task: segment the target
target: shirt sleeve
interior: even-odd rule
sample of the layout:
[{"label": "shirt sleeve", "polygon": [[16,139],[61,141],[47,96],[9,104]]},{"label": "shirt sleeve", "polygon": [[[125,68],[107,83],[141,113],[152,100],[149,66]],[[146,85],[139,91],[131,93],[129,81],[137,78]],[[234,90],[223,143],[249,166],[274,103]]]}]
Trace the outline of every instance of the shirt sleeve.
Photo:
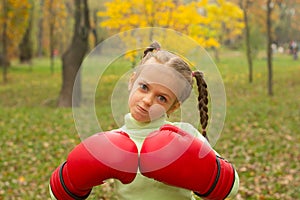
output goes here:
[{"label": "shirt sleeve", "polygon": [[57,200],[54,195],[51,189],[50,183],[49,185],[49,191],[51,199],[52,200]]},{"label": "shirt sleeve", "polygon": [[238,192],[239,186],[239,177],[237,172],[235,169],[235,181],[233,186],[232,189],[227,197],[229,199],[233,198]]}]

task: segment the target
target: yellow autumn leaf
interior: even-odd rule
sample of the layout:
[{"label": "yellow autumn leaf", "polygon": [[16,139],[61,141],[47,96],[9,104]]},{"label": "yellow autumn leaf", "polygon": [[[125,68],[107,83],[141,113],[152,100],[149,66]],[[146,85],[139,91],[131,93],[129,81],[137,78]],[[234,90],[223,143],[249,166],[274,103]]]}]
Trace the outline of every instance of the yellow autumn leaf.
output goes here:
[{"label": "yellow autumn leaf", "polygon": [[25,183],[25,177],[23,176],[19,176],[18,178],[18,182],[21,184]]}]

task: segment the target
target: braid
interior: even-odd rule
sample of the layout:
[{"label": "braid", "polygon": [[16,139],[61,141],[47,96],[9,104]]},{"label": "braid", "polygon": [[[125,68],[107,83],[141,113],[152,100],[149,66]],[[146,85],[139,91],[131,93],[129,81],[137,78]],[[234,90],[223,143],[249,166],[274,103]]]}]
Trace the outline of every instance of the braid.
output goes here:
[{"label": "braid", "polygon": [[196,81],[198,89],[198,108],[200,115],[200,119],[202,130],[202,135],[208,140],[207,134],[206,133],[206,129],[208,122],[208,117],[209,119],[208,112],[208,106],[207,108],[208,102],[208,96],[207,85],[204,79],[203,74],[203,73],[199,71],[195,71],[194,73],[193,71],[193,75],[196,79]]}]

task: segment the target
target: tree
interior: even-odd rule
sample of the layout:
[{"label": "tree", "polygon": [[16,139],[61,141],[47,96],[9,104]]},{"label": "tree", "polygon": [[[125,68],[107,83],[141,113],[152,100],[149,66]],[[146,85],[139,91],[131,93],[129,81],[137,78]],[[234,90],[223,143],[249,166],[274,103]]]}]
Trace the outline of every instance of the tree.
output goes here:
[{"label": "tree", "polygon": [[[242,13],[238,6],[232,3],[229,3],[223,0],[218,0],[217,3],[209,3],[207,1],[184,3],[180,0],[176,1],[170,0],[163,1],[157,0],[148,0],[144,1],[134,0],[113,0],[113,1],[106,3],[106,11],[102,12],[99,12],[99,16],[105,18],[101,24],[102,27],[106,27],[113,32],[122,32],[133,28],[154,27],[170,28],[190,36],[205,48],[210,48],[212,47],[217,49],[224,40],[232,40],[242,33],[243,25],[242,20]],[[152,38],[151,33],[148,37]]]},{"label": "tree", "polygon": [[268,93],[271,97],[273,95],[272,78],[273,80],[272,62],[272,47],[271,49],[272,41],[272,32],[271,34],[272,27],[272,23],[271,19],[272,11],[274,4],[272,1],[273,0],[267,0],[266,2],[266,6],[267,10],[266,15],[267,35],[267,56],[268,74]]},{"label": "tree", "polygon": [[278,15],[273,15],[273,12],[278,4],[282,0],[267,0],[263,2],[260,2],[262,10],[266,11],[265,12],[265,19],[266,35],[267,42],[266,43],[267,66],[268,71],[267,86],[267,92],[269,96],[273,96],[273,62],[273,55],[272,44],[274,41],[274,35],[273,22],[275,21],[273,17],[278,18]]},{"label": "tree", "polygon": [[100,42],[101,42],[108,36],[105,28],[100,26],[99,25],[101,19],[98,15],[98,12],[105,10],[104,2],[110,1],[108,0],[102,0],[101,3],[102,1],[101,5],[98,1],[90,1],[89,3],[90,7],[91,19],[91,28],[92,38],[91,44],[93,44],[92,48],[96,47]]},{"label": "tree", "polygon": [[1,42],[0,44],[2,52],[1,53],[2,60],[1,62],[3,66],[3,78],[4,82],[7,82],[7,74],[8,66],[10,62],[11,55],[16,55],[15,53],[19,43],[22,38],[24,33],[26,30],[28,22],[29,10],[31,6],[28,1],[24,0],[3,0],[0,6],[0,34]]},{"label": "tree", "polygon": [[65,24],[66,16],[66,8],[64,2],[60,0],[45,0],[44,3],[44,9],[45,13],[44,15],[47,20],[47,24],[49,32],[48,31],[49,39],[49,47],[50,67],[51,73],[54,73],[54,63],[55,51],[57,51],[57,41],[59,36],[64,28]]},{"label": "tree", "polygon": [[300,31],[299,24],[299,20],[300,18],[298,12],[300,5],[300,0],[291,0],[287,1],[281,0],[277,0],[275,1],[274,2],[273,15],[277,15],[278,20],[274,20],[273,26],[274,28],[274,40],[279,43],[277,44],[282,44],[290,42],[291,40],[295,40],[299,41],[300,37],[298,33]]},{"label": "tree", "polygon": [[289,32],[288,39],[294,39],[298,41],[300,41],[300,37],[299,33],[300,29],[300,16],[298,12],[299,12],[300,4],[300,0],[291,0],[289,1],[282,1],[281,5],[282,7],[286,6],[286,12],[287,18],[290,18],[290,25],[288,28]]},{"label": "tree", "polygon": [[43,38],[44,28],[43,26],[44,18],[42,13],[44,4],[44,0],[40,0],[39,3],[39,14],[41,15],[39,15],[37,27],[38,27],[37,40],[37,56],[41,57],[43,54]]},{"label": "tree", "polygon": [[31,7],[29,16],[28,21],[28,25],[24,35],[23,36],[21,43],[19,45],[19,58],[21,63],[30,63],[33,56],[33,50],[32,31],[33,27],[34,11],[34,1],[31,1],[31,3],[32,7]]},{"label": "tree", "polygon": [[8,37],[7,30],[8,7],[7,0],[3,0],[3,5],[2,3],[3,9],[3,15],[2,38],[2,54],[3,56],[2,60],[3,66],[3,80],[6,84],[7,80],[7,70],[8,66],[7,49],[7,41]]},{"label": "tree", "polygon": [[[62,78],[63,76],[63,82],[58,102],[58,107],[68,107],[72,106],[72,95],[75,95],[73,106],[80,106],[81,94],[80,81],[75,82],[76,76],[80,76],[79,68],[88,49],[88,38],[90,30],[89,13],[88,5],[87,0],[75,0],[75,6],[74,19],[75,19],[73,36],[71,44],[67,50],[64,53],[62,57],[63,67]],[[73,92],[73,85],[75,90]],[[74,85],[75,83],[80,85]]]},{"label": "tree", "polygon": [[[237,38],[241,35],[244,28],[243,13],[241,9],[233,3],[223,0],[218,0],[217,3],[212,4],[208,4],[206,7],[207,18],[209,19],[209,23],[206,24],[207,29],[212,31],[216,39],[221,45],[226,43],[230,44],[235,42]],[[219,59],[218,52],[218,48],[214,48],[215,52],[215,56],[218,61]]]},{"label": "tree", "polygon": [[50,57],[50,68],[52,73],[54,73],[54,52],[55,44],[54,35],[54,31],[56,19],[56,14],[55,16],[56,8],[55,10],[54,5],[55,1],[49,0],[51,1],[48,1],[49,6],[47,6],[49,10],[48,10],[50,18],[49,19],[49,37],[50,43],[49,47]]},{"label": "tree", "polygon": [[253,61],[252,63],[253,58],[251,45],[250,38],[250,26],[248,17],[249,7],[251,3],[251,0],[240,0],[240,7],[242,8],[243,12],[245,28],[245,35],[246,53],[248,65],[249,72],[248,79],[251,84],[253,80]]},{"label": "tree", "polygon": [[[257,23],[261,24],[261,32],[265,33],[266,39],[266,48],[267,64],[268,74],[267,81],[268,95],[272,96],[273,94],[273,71],[272,66],[273,58],[272,60],[273,55],[272,44],[274,41],[274,36],[275,30],[274,32],[274,27],[272,26],[275,19],[278,19],[279,14],[275,12],[273,16],[273,11],[275,10],[277,3],[282,0],[264,0],[266,1],[257,2],[255,7],[256,11],[256,18],[255,18]],[[263,13],[266,16],[262,16]]]}]

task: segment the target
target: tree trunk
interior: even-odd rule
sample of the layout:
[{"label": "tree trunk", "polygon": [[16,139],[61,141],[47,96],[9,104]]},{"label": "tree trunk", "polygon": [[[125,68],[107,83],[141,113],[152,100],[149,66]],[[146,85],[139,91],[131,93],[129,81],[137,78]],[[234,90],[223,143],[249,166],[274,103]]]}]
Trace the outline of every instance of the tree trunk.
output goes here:
[{"label": "tree trunk", "polygon": [[49,10],[48,10],[50,14],[49,29],[49,40],[50,44],[49,44],[50,62],[50,70],[53,75],[54,71],[54,50],[55,46],[54,31],[56,20],[55,12],[53,6],[53,1],[50,1]]},{"label": "tree trunk", "polygon": [[31,36],[32,36],[32,28],[34,16],[34,3],[32,0],[32,5],[33,5],[30,11],[30,13],[28,25],[25,33],[19,46],[19,52],[20,50],[19,58],[21,63],[30,63],[33,55],[33,44]]},{"label": "tree trunk", "polygon": [[50,43],[49,45],[50,61],[50,68],[51,74],[54,74],[54,54],[55,48],[54,33],[54,24],[50,23],[49,30],[49,39]]},{"label": "tree trunk", "polygon": [[271,27],[272,27],[271,20],[272,9],[271,4],[272,4],[272,0],[267,0],[267,56],[268,74],[268,95],[272,96],[273,95],[272,80],[272,50],[271,46],[272,42]]},{"label": "tree trunk", "polygon": [[98,45],[99,41],[97,31],[98,22],[97,19],[97,14],[98,10],[95,9],[93,12],[93,19],[94,25],[92,29],[92,33],[94,37],[94,47],[96,47]]},{"label": "tree trunk", "polygon": [[253,69],[252,54],[251,50],[250,33],[250,29],[248,19],[248,4],[249,4],[248,0],[246,0],[244,5],[242,5],[243,12],[244,14],[245,32],[246,49],[246,53],[248,65],[249,73],[249,83],[252,83],[253,81]]},{"label": "tree trunk", "polygon": [[217,62],[221,62],[220,61],[219,51],[217,47],[213,47],[214,57]]},{"label": "tree trunk", "polygon": [[[81,95],[80,79],[75,80],[77,75],[79,77],[78,73],[80,73],[79,69],[85,55],[88,49],[88,37],[90,29],[89,16],[89,12],[88,7],[87,0],[75,0],[75,10],[74,17],[75,19],[74,32],[71,45],[62,56],[63,68],[62,76],[63,82],[58,102],[58,107],[65,107],[78,106],[80,105]],[[75,97],[72,104],[72,94]],[[73,86],[74,88],[74,95],[73,92]]]},{"label": "tree trunk", "polygon": [[8,13],[8,9],[7,0],[3,0],[3,18],[2,33],[2,49],[3,71],[3,81],[5,84],[8,80],[7,77],[7,73],[8,65],[9,61],[7,53],[7,43],[8,39],[7,32],[7,25]]},{"label": "tree trunk", "polygon": [[38,57],[42,57],[43,55],[43,36],[44,32],[43,25],[43,12],[44,0],[40,0],[40,14],[38,24],[38,39],[37,43],[38,41],[37,53]]}]

